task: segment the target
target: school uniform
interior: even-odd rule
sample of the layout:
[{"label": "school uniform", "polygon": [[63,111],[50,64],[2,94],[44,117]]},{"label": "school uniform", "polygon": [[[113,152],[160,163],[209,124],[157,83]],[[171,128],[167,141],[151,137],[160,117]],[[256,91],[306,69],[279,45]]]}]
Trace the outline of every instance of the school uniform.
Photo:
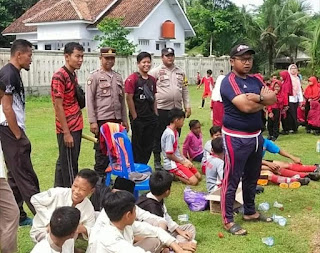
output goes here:
[{"label": "school uniform", "polygon": [[[87,250],[86,253],[128,253],[126,252],[135,253],[156,252],[160,252],[162,245],[170,246],[176,239],[161,228],[156,227],[144,222],[135,221],[132,225],[128,225],[121,231],[116,227],[113,224],[108,217],[104,209],[100,213],[94,226],[92,229]],[[146,238],[141,242],[134,244],[134,236],[140,236]]]},{"label": "school uniform", "polygon": [[225,112],[223,121],[222,134],[224,143],[225,153],[224,178],[222,183],[221,196],[221,205],[222,215],[224,223],[228,223],[233,222],[233,205],[235,198],[235,192],[242,177],[243,188],[244,210],[244,215],[253,215],[255,212],[255,204],[256,184],[260,174],[262,158],[262,154],[263,138],[261,134],[261,130],[263,126],[262,122],[261,111],[254,113],[243,113],[231,102],[236,96],[247,93],[251,93],[260,94],[260,91],[263,86],[262,82],[255,77],[248,76],[244,79],[237,76],[232,71],[222,80],[221,91]]},{"label": "school uniform", "polygon": [[172,219],[167,210],[164,200],[158,201],[156,197],[150,192],[141,196],[140,196],[136,203],[139,207],[147,211],[160,217],[162,217],[166,220],[168,228],[168,230],[172,236],[176,238],[178,242],[184,242],[188,241],[183,237],[177,234],[176,229],[179,228],[184,231],[189,231],[192,235],[191,241],[195,238],[196,231],[195,228],[192,224],[185,224],[180,226]]},{"label": "school uniform", "polygon": [[64,243],[62,248],[59,247],[54,244],[49,234],[47,234],[45,238],[35,245],[31,252],[32,253],[73,253],[74,251],[74,247],[66,247],[65,244],[67,243]]},{"label": "school uniform", "polygon": [[[62,188],[58,187],[56,188],[52,188],[47,191],[32,196],[31,201],[35,208],[37,212],[33,220],[33,224],[30,233],[31,238],[34,242],[38,242],[42,240],[47,234],[47,227],[50,222],[51,217],[53,212],[59,207],[66,206],[72,206],[72,192],[71,188]],[[79,224],[84,225],[87,231],[89,238],[91,229],[95,222],[95,214],[94,209],[89,199],[85,198],[82,202],[76,205],[75,208],[79,209],[81,215]],[[85,234],[81,235],[87,240],[88,239]],[[68,241],[74,242],[73,238],[68,240]]]},{"label": "school uniform", "polygon": [[218,126],[222,126],[222,122],[224,113],[224,111],[221,94],[220,92],[222,80],[225,78],[225,75],[219,75],[217,78],[215,86],[213,90],[212,89],[211,101],[212,115],[213,121],[213,125]]},{"label": "school uniform", "polygon": [[201,161],[203,157],[203,148],[202,146],[203,142],[202,135],[200,132],[199,136],[196,136],[191,130],[186,137],[184,142],[183,145],[183,155],[186,157],[188,157],[192,160],[199,162],[201,162]]},{"label": "school uniform", "polygon": [[205,168],[206,176],[206,184],[207,190],[210,194],[211,193],[217,190],[221,185],[223,178],[224,161],[221,159],[212,155],[210,155],[206,163],[206,170]]},{"label": "school uniform", "polygon": [[203,149],[204,153],[203,151],[203,157],[201,161],[201,165],[202,173],[205,174],[206,174],[206,163],[208,159],[212,153],[212,140],[208,140],[205,144]]},{"label": "school uniform", "polygon": [[208,76],[210,77],[203,77],[201,81],[200,85],[203,84],[204,84],[204,89],[202,97],[203,99],[211,96],[211,92],[214,87],[214,78],[213,80],[212,76]]},{"label": "school uniform", "polygon": [[267,107],[268,114],[271,113],[273,113],[273,117],[272,118],[268,116],[268,122],[267,126],[270,138],[271,137],[275,137],[273,138],[277,139],[279,135],[279,131],[281,116],[282,111],[284,107],[288,105],[288,101],[286,95],[281,92],[280,91],[277,95],[277,101],[275,104],[268,106]]}]

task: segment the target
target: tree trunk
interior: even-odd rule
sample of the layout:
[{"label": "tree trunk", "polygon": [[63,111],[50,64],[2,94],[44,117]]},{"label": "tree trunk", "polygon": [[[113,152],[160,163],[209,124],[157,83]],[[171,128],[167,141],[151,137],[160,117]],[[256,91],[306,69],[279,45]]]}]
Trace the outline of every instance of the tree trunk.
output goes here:
[{"label": "tree trunk", "polygon": [[211,33],[210,42],[210,51],[209,49],[210,53],[210,57],[212,54],[213,44],[212,46],[213,42],[213,36]]}]

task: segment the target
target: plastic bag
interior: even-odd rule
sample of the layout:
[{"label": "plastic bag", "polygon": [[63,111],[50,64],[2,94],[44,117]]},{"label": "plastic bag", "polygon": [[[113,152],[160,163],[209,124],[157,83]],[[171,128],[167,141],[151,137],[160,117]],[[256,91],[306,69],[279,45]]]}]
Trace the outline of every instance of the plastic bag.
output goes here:
[{"label": "plastic bag", "polygon": [[209,201],[205,199],[205,196],[208,194],[204,192],[198,192],[191,190],[191,188],[190,187],[186,187],[184,191],[184,200],[187,204],[190,210],[193,211],[203,211],[207,209],[209,202]]}]

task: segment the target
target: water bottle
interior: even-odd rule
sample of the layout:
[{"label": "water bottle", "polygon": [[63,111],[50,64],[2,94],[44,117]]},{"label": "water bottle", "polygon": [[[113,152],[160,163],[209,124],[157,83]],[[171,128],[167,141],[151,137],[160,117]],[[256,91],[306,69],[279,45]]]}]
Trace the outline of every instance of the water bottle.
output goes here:
[{"label": "water bottle", "polygon": [[283,227],[286,225],[287,221],[287,219],[283,217],[278,220],[278,224]]},{"label": "water bottle", "polygon": [[279,220],[285,218],[283,216],[279,216],[274,214],[273,213],[272,218],[275,223],[279,223]]},{"label": "water bottle", "polygon": [[268,246],[270,247],[274,245],[274,238],[272,237],[264,237],[263,239],[262,237],[262,242]]},{"label": "water bottle", "polygon": [[259,203],[258,210],[262,211],[266,211],[265,212],[269,210],[270,206],[268,202],[264,202],[260,204]]},{"label": "water bottle", "polygon": [[318,140],[316,144],[316,152],[318,152],[319,154],[320,150],[320,140]]},{"label": "water bottle", "polygon": [[279,204],[276,200],[273,205],[273,207],[278,208],[282,208],[283,206],[284,205],[280,203]]}]

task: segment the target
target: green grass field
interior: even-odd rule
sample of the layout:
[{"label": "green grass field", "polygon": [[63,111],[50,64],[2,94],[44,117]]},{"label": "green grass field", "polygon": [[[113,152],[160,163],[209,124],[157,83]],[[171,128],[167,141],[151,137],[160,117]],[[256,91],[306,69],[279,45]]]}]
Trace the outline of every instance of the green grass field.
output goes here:
[{"label": "green grass field", "polygon": [[[255,253],[272,252],[295,253],[320,252],[320,212],[319,195],[320,183],[312,182],[308,185],[295,190],[287,189],[281,189],[277,186],[272,185],[265,187],[265,193],[257,196],[256,204],[267,201],[272,206],[275,200],[284,205],[284,212],[271,207],[267,214],[284,215],[288,220],[287,226],[281,227],[274,223],[269,224],[261,223],[243,223],[240,215],[234,219],[248,230],[248,235],[243,237],[231,236],[223,230],[220,214],[212,215],[209,211],[201,212],[191,212],[183,200],[183,191],[186,186],[178,182],[174,182],[171,195],[166,201],[169,212],[175,220],[179,214],[189,213],[190,221],[197,227],[197,236],[198,248],[197,252],[201,253],[218,252],[238,252]],[[53,186],[55,164],[58,153],[55,131],[53,107],[49,97],[41,97],[39,98],[29,98],[26,105],[27,119],[27,133],[32,144],[32,161],[40,182],[41,192]],[[301,157],[304,164],[320,163],[320,155],[314,151],[318,137],[305,134],[304,128],[300,128],[298,134],[285,136],[280,136],[276,144],[297,156]],[[189,130],[188,125],[189,119],[198,119],[202,124],[202,130],[205,142],[209,137],[209,129],[211,125],[209,103],[208,99],[204,109],[197,109],[201,102],[202,90],[196,90],[195,86],[190,86],[190,90],[192,106],[192,116],[186,120],[180,140],[181,144]],[[79,164],[79,168],[93,168],[94,162],[93,144],[83,139]],[[29,236],[29,227],[20,227],[19,232],[19,252],[23,253],[30,252],[33,246]],[[275,242],[274,247],[268,247],[261,242],[261,237],[274,236]],[[205,191],[205,179],[194,190]],[[85,113],[85,133],[89,133],[89,129]],[[282,159],[268,154],[267,159]],[[225,237],[221,239],[217,235],[221,231]],[[152,157],[149,165],[154,165]]]}]

